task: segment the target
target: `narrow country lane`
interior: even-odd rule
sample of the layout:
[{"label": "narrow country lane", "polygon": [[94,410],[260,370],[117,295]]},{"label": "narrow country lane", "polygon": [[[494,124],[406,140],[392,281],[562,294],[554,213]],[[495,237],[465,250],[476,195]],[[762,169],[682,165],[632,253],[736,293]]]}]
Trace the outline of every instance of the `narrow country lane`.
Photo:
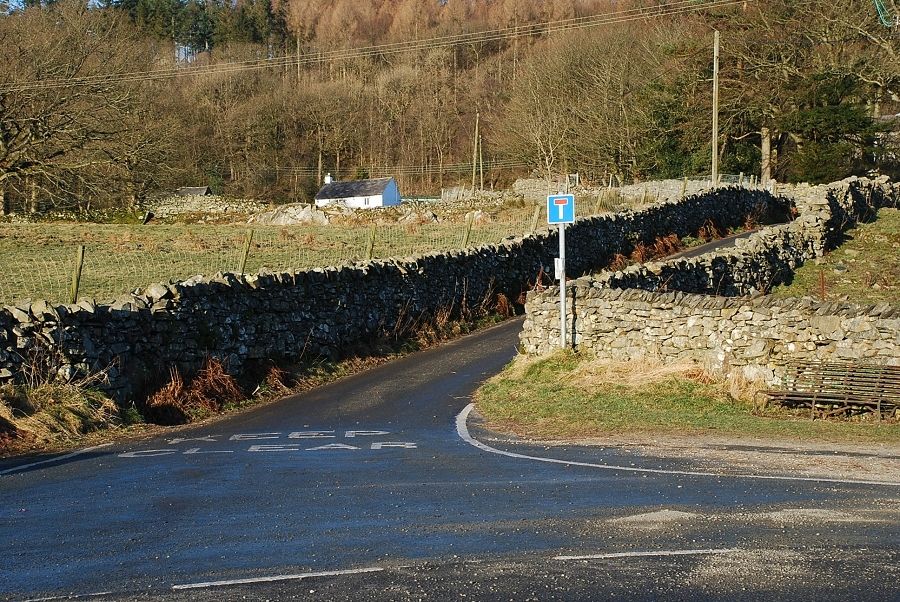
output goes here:
[{"label": "narrow country lane", "polygon": [[[0,597],[16,600],[76,596],[104,599],[316,599],[392,600],[449,598],[586,600],[622,596],[634,599],[741,599],[793,597],[899,599],[900,485],[756,478],[697,472],[685,461],[638,457],[621,449],[570,447],[549,449],[485,433],[465,410],[476,387],[514,357],[521,320],[513,320],[431,350],[417,353],[347,379],[230,418],[165,437],[118,444],[32,466],[34,460],[6,460],[0,466]],[[532,460],[552,455],[558,462]]]}]

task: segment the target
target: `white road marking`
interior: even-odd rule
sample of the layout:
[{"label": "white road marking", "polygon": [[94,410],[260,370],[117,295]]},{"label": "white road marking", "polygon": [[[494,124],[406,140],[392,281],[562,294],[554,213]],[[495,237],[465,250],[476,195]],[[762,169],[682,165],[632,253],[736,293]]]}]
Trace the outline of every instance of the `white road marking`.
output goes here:
[{"label": "white road marking", "polygon": [[323,431],[299,431],[293,432],[288,435],[289,439],[321,438],[335,438],[334,430],[327,430]]},{"label": "white road marking", "polygon": [[283,444],[279,445],[253,445],[248,448],[248,452],[285,452],[300,451],[301,449],[300,445],[292,444],[288,445]]},{"label": "white road marking", "polygon": [[201,455],[210,454],[230,454],[235,452],[232,450],[215,450],[201,451],[201,448],[192,448],[183,452],[183,455],[188,455],[203,454]]},{"label": "white road marking", "polygon": [[276,439],[281,437],[282,433],[256,433],[254,434],[236,434],[231,436],[228,440],[234,441],[255,440]]},{"label": "white road marking", "polygon": [[118,457],[123,458],[129,458],[150,457],[170,455],[178,453],[178,450],[170,449],[151,449],[149,450],[138,450],[119,454]]},{"label": "white road marking", "polygon": [[736,553],[742,550],[738,548],[731,548],[727,549],[705,549],[683,550],[655,551],[629,552],[609,553],[586,555],[565,555],[555,556],[553,560],[563,561],[605,559],[640,557],[657,557],[676,556],[699,555],[710,555]]},{"label": "white road marking", "polygon": [[386,435],[390,433],[388,431],[378,430],[349,430],[351,431],[346,431],[344,436],[347,438],[351,438],[359,436],[375,436]]},{"label": "white road marking", "polygon": [[799,477],[776,475],[762,475],[742,473],[720,473],[642,468],[564,460],[515,453],[494,448],[474,439],[470,434],[466,425],[469,414],[474,410],[474,404],[469,403],[456,418],[456,426],[459,437],[472,446],[487,452],[512,458],[572,466],[588,467],[604,470],[640,473],[723,478],[724,477],[780,481],[792,481],[837,484],[870,485],[900,487],[900,483],[896,482],[822,478],[814,477]]},{"label": "white road marking", "polygon": [[224,586],[273,582],[293,580],[300,580],[321,577],[339,576],[346,575],[379,572],[385,570],[380,567],[371,567],[367,568],[292,574],[253,578],[215,581],[187,584],[180,584],[171,586],[173,590],[199,589]]},{"label": "white road marking", "polygon": [[371,444],[371,450],[378,450],[386,448],[394,448],[413,449],[417,449],[417,444],[410,442],[375,442]]},{"label": "white road marking", "polygon": [[218,442],[215,438],[220,435],[207,435],[202,437],[190,438],[176,438],[168,440],[168,445],[174,445],[190,441],[212,442],[214,443]]},{"label": "white road marking", "polygon": [[61,596],[28,599],[24,602],[46,602],[54,600],[69,600],[82,598],[95,597],[110,595],[114,592],[110,591],[105,591],[103,592],[99,592],[87,594],[73,594]]},{"label": "white road marking", "polygon": [[83,449],[61,456],[24,465],[17,466],[4,470],[0,471],[0,475],[4,475],[21,471],[41,465],[62,461],[106,447],[111,446],[112,442],[103,444]]},{"label": "white road marking", "polygon": [[360,448],[355,446],[341,443],[331,443],[333,444],[328,444],[311,448],[307,448],[306,451],[333,450],[331,449],[354,450],[359,450]]}]

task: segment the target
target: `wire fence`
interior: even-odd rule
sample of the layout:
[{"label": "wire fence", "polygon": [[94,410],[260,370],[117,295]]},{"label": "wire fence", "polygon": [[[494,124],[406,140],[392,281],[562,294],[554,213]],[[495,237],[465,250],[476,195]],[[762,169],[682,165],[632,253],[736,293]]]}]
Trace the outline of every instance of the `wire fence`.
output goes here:
[{"label": "wire fence", "polygon": [[[152,237],[153,226],[143,226],[149,237],[132,236],[126,241],[98,240],[98,236],[73,237],[66,241],[36,239],[32,245],[18,244],[8,231],[23,228],[21,224],[0,225],[0,305],[14,305],[29,300],[43,299],[57,303],[70,302],[79,247],[84,246],[84,258],[78,281],[78,298],[92,298],[106,301],[156,282],[174,282],[200,275],[212,275],[220,272],[255,273],[261,270],[286,271],[346,264],[370,259],[405,257],[496,242],[530,233],[533,219],[522,217],[501,222],[438,224],[402,224],[348,227],[342,226],[300,227],[284,226],[246,227],[216,228],[205,233],[206,226],[181,226],[183,232],[180,236],[159,241]],[[87,229],[85,225],[59,224],[39,224],[49,239],[56,239],[54,231],[68,228]]]},{"label": "wire fence", "polygon": [[[211,225],[154,225],[136,226],[62,223],[0,224],[0,305],[16,305],[28,300],[44,299],[58,304],[72,301],[74,273],[81,272],[77,281],[78,297],[107,301],[157,282],[171,283],[200,275],[209,276],[220,272],[255,273],[261,270],[288,271],[339,265],[379,258],[399,258],[499,242],[546,228],[546,213],[542,203],[524,203],[496,214],[470,212],[468,216],[436,222],[389,224],[267,226]],[[655,188],[638,185],[576,194],[577,218],[641,206],[664,198],[697,192],[681,181],[669,182],[670,191],[663,195]],[[78,248],[84,246],[83,263],[78,271]]]}]

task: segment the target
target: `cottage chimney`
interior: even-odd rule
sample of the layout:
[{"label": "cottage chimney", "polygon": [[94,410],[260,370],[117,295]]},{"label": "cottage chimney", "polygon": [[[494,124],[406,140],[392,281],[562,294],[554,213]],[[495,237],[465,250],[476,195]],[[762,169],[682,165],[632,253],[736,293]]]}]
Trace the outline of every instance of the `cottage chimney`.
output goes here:
[{"label": "cottage chimney", "polygon": [[324,184],[327,184],[325,185],[332,183],[332,177],[329,171],[324,177]]}]

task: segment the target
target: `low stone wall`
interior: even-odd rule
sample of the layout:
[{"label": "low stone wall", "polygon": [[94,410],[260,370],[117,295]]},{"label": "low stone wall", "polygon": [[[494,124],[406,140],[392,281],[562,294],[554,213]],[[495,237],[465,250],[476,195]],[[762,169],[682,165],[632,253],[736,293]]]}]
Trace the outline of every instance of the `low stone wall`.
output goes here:
[{"label": "low stone wall", "polygon": [[[783,282],[802,262],[821,256],[838,243],[844,230],[873,215],[879,207],[900,206],[900,185],[852,179],[827,187],[801,187],[795,190],[797,218],[792,223],[765,228],[735,246],[695,258],[653,262],[575,280],[569,288],[574,313],[569,325],[576,349],[589,349],[603,357],[619,360],[645,356],[690,357],[719,372],[734,366],[742,366],[748,376],[777,381],[776,367],[786,359],[870,358],[890,364],[900,362],[900,306],[883,305],[867,307],[764,298],[748,298]],[[558,286],[528,297],[522,343],[526,353],[541,354],[559,346]]]},{"label": "low stone wall", "polygon": [[177,195],[159,199],[147,204],[147,209],[160,219],[186,214],[251,214],[267,210],[270,204],[254,200],[229,198],[212,195]]},{"label": "low stone wall", "polygon": [[[382,261],[288,273],[245,275],[224,274],[172,284],[151,285],[139,295],[127,295],[106,306],[84,301],[76,305],[52,306],[43,301],[0,309],[0,382],[23,379],[23,373],[36,368],[63,378],[109,369],[110,390],[121,400],[134,399],[146,391],[146,387],[174,365],[185,371],[196,369],[207,355],[226,359],[231,370],[238,371],[256,360],[340,355],[354,345],[403,330],[414,321],[430,319],[444,309],[458,314],[462,307],[473,307],[502,293],[513,302],[535,282],[540,272],[550,273],[558,247],[557,232],[545,232],[499,244],[391,261]],[[671,203],[662,203],[640,211],[582,219],[566,231],[570,274],[584,274],[606,265],[616,253],[628,254],[634,246],[674,232],[682,236],[693,234],[710,219],[723,228],[741,224],[751,215],[786,214],[791,208],[791,200],[759,191],[723,189]]]},{"label": "low stone wall", "polygon": [[[570,322],[576,348],[591,352],[604,359],[623,361],[644,358],[664,358],[668,361],[693,360],[714,373],[725,374],[739,368],[746,379],[778,383],[786,360],[861,359],[900,366],[900,305],[883,304],[865,307],[832,303],[818,303],[810,299],[781,299],[763,296],[732,298],[688,294],[593,288],[580,281],[573,287],[574,323]],[[552,299],[542,295],[530,300],[522,342],[527,353],[544,353],[558,342],[558,310]]]}]

